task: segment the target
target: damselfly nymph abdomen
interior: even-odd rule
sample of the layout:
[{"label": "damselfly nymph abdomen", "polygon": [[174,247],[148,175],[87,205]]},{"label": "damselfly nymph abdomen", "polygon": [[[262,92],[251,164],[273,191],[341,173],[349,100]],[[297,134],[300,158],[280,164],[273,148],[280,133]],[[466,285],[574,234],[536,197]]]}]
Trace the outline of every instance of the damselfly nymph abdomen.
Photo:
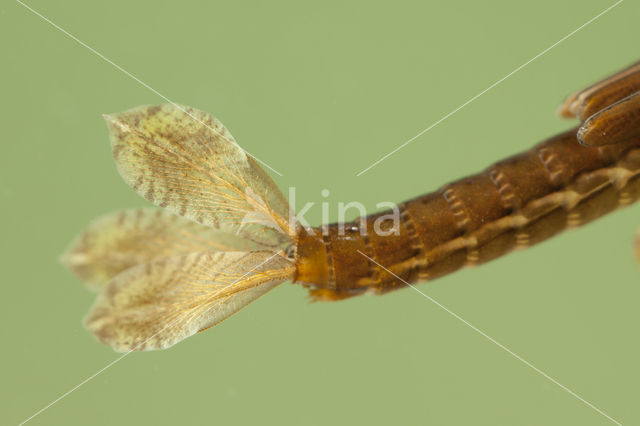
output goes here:
[{"label": "damselfly nymph abdomen", "polygon": [[354,221],[309,228],[299,225],[284,196],[256,161],[237,145],[230,133],[213,116],[193,108],[172,104],[140,107],[105,117],[110,131],[113,154],[120,174],[135,191],[162,209],[122,210],[96,220],[75,240],[63,257],[64,263],[99,294],[84,323],[99,340],[120,351],[162,349],[222,321],[282,282],[289,281],[307,286],[315,300],[338,300],[364,293],[384,293],[414,282],[431,280],[464,267],[483,263],[516,249],[529,247],[569,228],[578,227],[640,199],[640,63],[571,96],[560,109],[562,116],[579,118],[584,124],[540,143],[529,150],[499,162],[480,173],[443,186],[440,190],[405,202],[390,211],[377,213]]}]

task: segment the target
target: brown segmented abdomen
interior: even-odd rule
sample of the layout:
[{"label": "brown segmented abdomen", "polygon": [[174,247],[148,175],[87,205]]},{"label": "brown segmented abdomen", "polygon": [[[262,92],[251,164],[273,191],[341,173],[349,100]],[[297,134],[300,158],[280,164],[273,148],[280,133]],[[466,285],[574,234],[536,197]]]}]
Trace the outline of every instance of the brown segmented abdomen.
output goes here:
[{"label": "brown segmented abdomen", "polygon": [[[576,139],[576,128],[548,140],[525,152],[492,165],[483,172],[446,185],[438,191],[400,204],[400,226],[396,235],[383,235],[373,230],[376,219],[392,213],[387,210],[343,226],[343,233],[339,224],[329,224],[324,234],[319,228],[301,232],[298,238],[296,281],[308,284],[317,289],[315,294],[317,298],[337,299],[369,290],[385,292],[405,285],[386,270],[409,282],[434,279],[468,265],[476,265],[498,257],[516,248],[525,248],[555,235],[566,228],[577,227],[640,198],[640,139],[604,147],[584,147]],[[393,225],[393,220],[387,220],[382,227],[383,232]]]}]

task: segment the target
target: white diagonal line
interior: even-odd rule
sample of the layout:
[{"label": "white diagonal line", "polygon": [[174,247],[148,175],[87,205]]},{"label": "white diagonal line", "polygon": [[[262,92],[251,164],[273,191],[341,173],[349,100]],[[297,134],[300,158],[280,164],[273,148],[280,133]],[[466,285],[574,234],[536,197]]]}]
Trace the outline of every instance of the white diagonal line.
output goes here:
[{"label": "white diagonal line", "polygon": [[[133,348],[119,357],[109,363],[73,387],[20,423],[19,426],[21,426],[28,422],[57,403],[82,386],[87,383],[106,370],[130,354],[156,336],[177,323],[201,307],[197,306],[181,316],[142,342],[133,347]],[[245,274],[229,285],[230,286],[240,281],[250,273],[270,260],[280,253],[274,253],[274,254],[261,263],[257,265],[245,273]],[[204,301],[203,304],[206,304],[221,292],[229,287],[226,287],[216,292]],[[205,314],[215,306],[215,305],[206,309],[203,313],[203,316]]]},{"label": "white diagonal line", "polygon": [[359,250],[357,252],[411,288],[448,313],[490,341],[517,359],[561,388],[605,417],[616,424],[622,426],[622,424],[588,401],[535,366],[499,342],[440,303],[436,300],[419,289],[398,276],[386,268],[376,261]]},{"label": "white diagonal line", "polygon": [[[196,121],[227,140],[230,140],[218,131],[188,112],[180,105],[176,103],[128,71],[105,56],[58,25],[53,22],[49,19],[20,0],[15,1],[42,19],[67,36],[99,57],[123,73],[180,110]],[[282,174],[266,163],[242,148],[241,149],[246,153],[275,173],[280,176],[284,176]]]},{"label": "white diagonal line", "polygon": [[625,0],[618,0],[616,3],[610,6],[571,32],[524,63],[522,64],[506,75],[447,114],[399,146],[356,174],[356,176],[360,176],[381,162],[426,133],[464,108],[495,87],[521,70],[525,67],[545,54],[555,47],[569,38],[602,16],[623,2]]}]

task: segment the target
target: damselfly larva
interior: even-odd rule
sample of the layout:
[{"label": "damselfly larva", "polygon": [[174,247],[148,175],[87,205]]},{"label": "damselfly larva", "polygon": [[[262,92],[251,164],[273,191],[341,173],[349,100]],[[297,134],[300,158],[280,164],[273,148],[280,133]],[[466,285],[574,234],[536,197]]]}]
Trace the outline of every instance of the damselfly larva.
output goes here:
[{"label": "damselfly larva", "polygon": [[562,116],[578,116],[584,125],[554,137],[525,152],[492,165],[482,173],[446,185],[440,190],[400,204],[398,221],[387,220],[391,212],[383,212],[346,224],[332,224],[319,229],[299,226],[283,195],[251,156],[244,152],[221,123],[203,111],[171,104],[141,107],[105,117],[110,132],[113,154],[120,174],[135,191],[163,209],[124,210],[97,219],[75,240],[63,257],[65,264],[100,294],[84,322],[99,340],[120,351],[162,349],[220,322],[285,280],[306,285],[315,300],[337,300],[368,292],[383,293],[413,282],[433,279],[465,266],[483,263],[516,248],[525,248],[569,228],[581,225],[640,199],[640,64],[635,65],[569,98],[561,109]]}]

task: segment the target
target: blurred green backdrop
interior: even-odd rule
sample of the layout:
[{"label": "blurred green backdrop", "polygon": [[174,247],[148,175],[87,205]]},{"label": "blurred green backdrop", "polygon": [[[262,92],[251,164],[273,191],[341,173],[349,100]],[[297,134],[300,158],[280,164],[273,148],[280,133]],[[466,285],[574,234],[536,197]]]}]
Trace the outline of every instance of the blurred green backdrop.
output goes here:
[{"label": "blurred green backdrop", "polygon": [[[114,1],[104,2],[31,0],[27,4],[172,100],[209,111],[222,120],[242,146],[284,174],[274,179],[282,188],[297,187],[297,205],[321,200],[321,189],[329,189],[332,215],[339,201],[360,200],[372,211],[380,200],[400,201],[427,192],[573,125],[554,116],[554,110],[567,94],[637,59],[639,4],[627,0],[359,178],[355,174],[613,4],[604,0],[513,2],[354,2]],[[382,297],[361,297],[335,304],[309,304],[301,287],[285,284],[220,326],[160,353],[132,353],[32,420],[29,424],[157,424],[265,424],[604,425],[613,423],[414,291],[404,290]],[[119,356],[82,329],[81,320],[95,297],[57,263],[58,255],[91,218],[116,209],[148,205],[117,176],[101,114],[165,101],[19,4],[8,0],[0,6],[2,50],[2,150],[0,170],[2,293],[0,315],[3,338],[0,397],[0,423],[17,424]],[[536,247],[419,287],[423,291],[622,423],[640,424],[637,402],[640,274],[631,251],[640,206],[634,206]],[[306,216],[319,225],[320,208]]]}]

